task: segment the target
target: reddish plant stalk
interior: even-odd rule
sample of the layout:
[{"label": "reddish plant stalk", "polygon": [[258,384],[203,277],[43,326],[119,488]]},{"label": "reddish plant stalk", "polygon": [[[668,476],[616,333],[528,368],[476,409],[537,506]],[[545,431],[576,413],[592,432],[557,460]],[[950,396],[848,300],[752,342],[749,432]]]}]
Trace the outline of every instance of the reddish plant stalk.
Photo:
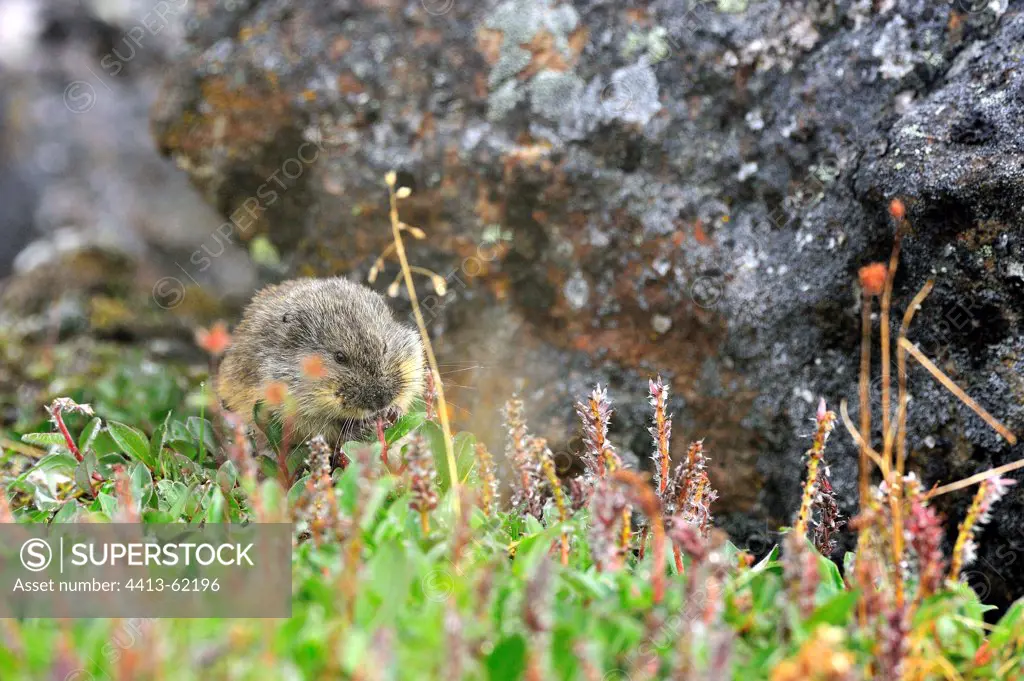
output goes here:
[{"label": "reddish plant stalk", "polygon": [[527,430],[523,414],[523,402],[516,396],[506,402],[504,412],[504,419],[508,434],[508,443],[506,449],[506,455],[520,475],[520,496],[524,498],[529,497],[533,487],[530,474]]},{"label": "reddish plant stalk", "polygon": [[479,464],[479,474],[481,485],[481,492],[480,505],[485,514],[490,517],[494,514],[496,505],[499,497],[498,484],[493,457],[481,441],[474,446]]},{"label": "reddish plant stalk", "polygon": [[589,471],[599,479],[621,467],[621,461],[607,439],[608,425],[612,411],[606,390],[598,385],[585,402],[577,402],[576,410],[582,421],[587,454],[585,458]]},{"label": "reddish plant stalk", "polygon": [[914,493],[910,498],[910,510],[906,526],[909,537],[909,542],[917,558],[919,579],[914,601],[915,606],[940,588],[945,569],[942,542],[944,534],[942,519],[935,511],[923,503],[919,493]]},{"label": "reddish plant stalk", "polygon": [[647,516],[652,529],[653,540],[652,547],[652,572],[651,577],[653,592],[653,602],[657,604],[663,600],[665,591],[665,550],[666,534],[661,511],[661,505],[657,497],[641,476],[631,471],[619,469],[611,474],[613,480],[625,486],[635,502]]},{"label": "reddish plant stalk", "polygon": [[655,447],[654,457],[658,473],[658,493],[661,498],[665,495],[669,482],[671,459],[670,455],[669,440],[671,432],[671,420],[666,413],[666,404],[668,396],[668,390],[660,376],[655,380],[649,381],[649,399],[654,411],[654,426],[650,428]]},{"label": "reddish plant stalk", "polygon": [[542,438],[535,438],[533,446],[537,451],[537,455],[540,461],[542,469],[552,493],[561,524],[563,525],[560,539],[561,549],[561,565],[568,565],[569,557],[569,537],[565,526],[569,521],[568,504],[562,486],[557,474],[551,451],[546,447],[546,441]]},{"label": "reddish plant stalk", "polygon": [[62,406],[56,403],[51,411],[54,421],[65,440],[67,446],[72,455],[79,461],[83,461],[83,457],[64,422],[62,414]]},{"label": "reddish plant stalk", "polygon": [[389,449],[386,437],[383,419],[379,417],[376,420],[376,432],[381,448],[381,462],[385,470],[393,474],[399,474],[403,473],[405,469],[405,465],[401,464],[397,471],[393,471],[390,466],[388,458]]},{"label": "reddish plant stalk", "polygon": [[[865,287],[862,298],[861,341],[861,358],[859,376],[860,431],[863,435],[859,453],[859,501],[862,512],[869,502],[870,489],[870,473],[867,449],[870,445],[871,431],[871,418],[869,385],[870,381],[871,335],[871,295]],[[856,565],[858,582],[863,586],[867,582],[866,561],[858,559]],[[861,598],[858,607],[858,617],[861,628],[867,625],[866,599]],[[859,533],[858,546],[866,552],[867,529],[863,528]]]},{"label": "reddish plant stalk", "polygon": [[292,476],[288,469],[287,456],[289,452],[294,428],[293,419],[290,414],[285,416],[282,428],[282,435],[278,455],[278,462],[279,476],[286,491],[290,488],[292,481]]},{"label": "reddish plant stalk", "polygon": [[418,431],[413,434],[406,452],[407,467],[410,478],[409,486],[411,494],[410,507],[419,514],[421,526],[424,536],[429,535],[430,525],[429,514],[437,507],[438,497],[435,487],[436,474],[431,453],[423,436]]},{"label": "reddish plant stalk", "polygon": [[433,420],[435,413],[435,407],[434,403],[436,398],[436,388],[433,373],[428,370],[426,377],[426,383],[424,395],[426,418],[429,420]]}]

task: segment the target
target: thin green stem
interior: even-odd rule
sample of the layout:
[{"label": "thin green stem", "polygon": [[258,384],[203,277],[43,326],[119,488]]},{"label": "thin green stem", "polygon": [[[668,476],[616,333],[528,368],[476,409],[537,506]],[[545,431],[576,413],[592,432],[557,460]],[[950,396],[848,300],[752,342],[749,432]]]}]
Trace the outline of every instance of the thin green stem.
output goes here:
[{"label": "thin green stem", "polygon": [[452,442],[452,436],[444,390],[436,359],[419,305],[418,298],[412,276],[412,270],[408,262],[402,239],[396,196],[393,184],[389,183],[390,217],[396,254],[400,263],[406,288],[409,295],[415,319],[421,335],[431,373],[433,377],[439,405],[438,411],[444,438],[446,457],[453,499],[453,507],[456,514],[460,512],[459,480]]}]

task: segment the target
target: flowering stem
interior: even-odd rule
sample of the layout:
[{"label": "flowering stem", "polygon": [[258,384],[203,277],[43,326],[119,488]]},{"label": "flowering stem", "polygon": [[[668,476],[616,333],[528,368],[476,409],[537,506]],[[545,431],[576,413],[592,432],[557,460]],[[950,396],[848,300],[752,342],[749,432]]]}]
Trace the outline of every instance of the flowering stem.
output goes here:
[{"label": "flowering stem", "polygon": [[823,458],[827,440],[834,427],[836,416],[834,412],[826,411],[824,398],[819,405],[817,415],[817,430],[812,447],[808,452],[807,478],[804,487],[803,495],[795,529],[797,536],[805,538],[813,504],[817,494],[818,480],[818,470]]},{"label": "flowering stem", "polygon": [[963,566],[965,553],[968,541],[972,539],[976,523],[987,492],[987,481],[980,485],[964,519],[960,525],[958,534],[953,551],[949,574],[949,580],[954,582],[958,579]]},{"label": "flowering stem", "polygon": [[870,470],[866,448],[870,447],[871,437],[871,411],[869,385],[870,381],[871,346],[870,340],[871,330],[871,321],[872,297],[865,292],[862,301],[862,332],[859,397],[860,405],[860,429],[863,439],[860,453],[859,488],[861,507],[865,505],[870,492]]},{"label": "flowering stem", "polygon": [[561,564],[567,567],[569,558],[569,540],[565,526],[568,521],[568,510],[565,495],[560,481],[557,475],[550,451],[545,448],[541,453],[541,466],[552,492],[562,528],[561,537]]},{"label": "flowering stem", "polygon": [[596,447],[598,454],[597,463],[600,478],[606,474],[605,455],[606,449],[604,433],[600,427],[602,418],[597,400],[591,398],[590,403],[591,415],[594,423],[599,425],[597,432]]},{"label": "flowering stem", "polygon": [[421,335],[439,405],[438,411],[444,437],[444,441],[452,498],[453,509],[457,515],[461,505],[459,490],[460,484],[452,442],[452,436],[444,390],[437,363],[424,319],[419,306],[418,298],[404,246],[401,233],[401,222],[398,215],[397,198],[394,187],[395,181],[393,173],[388,173],[388,180],[390,209],[389,214],[392,228],[394,245],[400,264],[416,322]]},{"label": "flowering stem", "polygon": [[435,400],[435,389],[433,373],[429,372],[426,378],[425,401],[425,406],[426,418],[429,420],[433,420],[435,416],[434,402]]},{"label": "flowering stem", "polygon": [[655,411],[655,436],[659,469],[659,486],[658,490],[659,496],[664,496],[668,485],[671,461],[669,447],[669,430],[671,426],[666,416],[666,400],[667,392],[659,376],[657,383],[652,382],[650,386],[651,397]]},{"label": "flowering stem", "polygon": [[497,494],[498,485],[494,470],[494,463],[493,458],[483,442],[479,442],[474,446],[479,464],[479,477],[481,484],[481,495],[480,505],[485,514],[489,517],[493,515]]},{"label": "flowering stem", "polygon": [[620,540],[620,546],[624,555],[628,552],[631,543],[632,533],[632,509],[630,506],[626,506],[622,511],[623,525]]}]

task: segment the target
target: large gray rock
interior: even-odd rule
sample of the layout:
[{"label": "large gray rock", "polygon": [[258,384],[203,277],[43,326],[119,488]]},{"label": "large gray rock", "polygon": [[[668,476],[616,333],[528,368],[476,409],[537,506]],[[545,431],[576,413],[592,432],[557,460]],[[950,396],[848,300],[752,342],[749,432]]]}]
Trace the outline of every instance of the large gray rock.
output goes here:
[{"label": "large gray rock", "polygon": [[[388,240],[381,176],[392,167],[415,194],[403,206],[406,220],[427,228],[429,240],[412,245],[414,260],[451,276],[443,306],[431,303],[430,319],[454,381],[479,390],[455,390],[455,401],[473,409],[460,420],[498,445],[502,432],[494,409],[516,387],[525,393],[537,430],[567,440],[572,402],[596,382],[609,383],[618,406],[613,436],[621,448],[647,457],[645,378],[660,371],[672,380],[677,452],[692,438],[705,437],[721,496],[720,520],[757,549],[774,539],[762,530],[792,521],[816,397],[856,402],[859,329],[858,267],[889,257],[894,228],[886,209],[891,198],[904,197],[912,224],[895,290],[895,319],[926,278],[936,277],[936,289],[917,317],[911,336],[975,397],[1015,431],[1024,431],[1021,322],[1024,240],[1021,235],[1024,2],[793,0],[656,0],[636,8],[610,2],[391,0],[369,3],[304,0],[254,0],[234,3],[198,3],[188,28],[189,50],[168,80],[153,117],[157,139],[222,215],[233,216],[238,231],[268,233],[297,272],[363,275]],[[1020,456],[916,367],[912,370],[911,459],[930,482],[955,478]],[[979,562],[991,600],[1003,601],[1022,592],[997,552],[1024,550],[1019,489],[1002,503]],[[855,453],[846,434],[837,431],[828,455],[845,511],[855,509]],[[951,522],[958,519],[968,498],[948,498]]]}]

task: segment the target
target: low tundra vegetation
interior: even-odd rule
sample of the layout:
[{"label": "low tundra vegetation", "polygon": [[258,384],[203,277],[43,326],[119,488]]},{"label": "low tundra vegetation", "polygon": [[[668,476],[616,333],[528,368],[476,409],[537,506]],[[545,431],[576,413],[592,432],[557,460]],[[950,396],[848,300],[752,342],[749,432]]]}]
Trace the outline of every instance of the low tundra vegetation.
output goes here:
[{"label": "low tundra vegetation", "polygon": [[[902,477],[900,503],[904,528],[898,563],[894,552],[892,491],[886,480],[874,487],[867,507],[849,525],[862,536],[856,553],[847,555],[844,570],[826,558],[840,532],[851,530],[831,499],[826,452],[838,418],[822,401],[808,447],[806,488],[785,541],[756,563],[713,526],[715,491],[707,473],[705,443],[695,442],[678,456],[671,456],[667,385],[650,382],[652,477],[625,468],[606,432],[614,411],[601,387],[576,404],[584,434],[586,473],[563,478],[545,441],[531,434],[521,401],[512,398],[504,408],[508,442],[497,456],[466,432],[453,437],[454,478],[433,405],[425,403],[369,442],[349,442],[337,453],[319,439],[287,450],[280,425],[264,423],[252,438],[236,415],[166,416],[148,433],[65,398],[50,404],[50,429],[24,435],[20,457],[41,453],[31,466],[3,478],[0,516],[5,522],[294,523],[293,614],[290,620],[2,621],[0,663],[5,679],[78,678],[91,679],[631,679],[1018,679],[1024,644],[1024,603],[1015,603],[995,626],[985,624],[986,607],[958,577],[959,566],[970,560],[974,529],[1009,484],[997,476],[980,483],[951,558],[943,555],[941,522],[913,474]],[[512,483],[510,493],[502,494],[501,477]]]},{"label": "low tundra vegetation", "polygon": [[[640,681],[648,679],[804,681],[1020,679],[1024,655],[1024,600],[1011,606],[994,625],[985,623],[988,609],[960,578],[974,556],[976,531],[1012,483],[1005,474],[1023,465],[1019,462],[930,489],[904,468],[907,412],[906,360],[913,357],[1009,441],[1016,438],[961,391],[906,339],[910,321],[931,288],[927,284],[908,307],[898,337],[895,405],[888,375],[882,375],[882,446],[864,436],[873,432],[868,404],[872,305],[880,300],[882,367],[890,367],[889,310],[900,236],[891,260],[862,270],[864,335],[859,426],[821,400],[806,448],[804,490],[781,545],[756,558],[739,549],[714,524],[715,485],[706,465],[714,443],[699,441],[672,453],[668,385],[658,377],[649,381],[651,475],[628,469],[608,436],[614,406],[600,385],[576,404],[584,441],[584,473],[568,477],[545,441],[531,432],[523,403],[514,397],[505,405],[505,451],[495,454],[469,433],[452,433],[440,379],[425,330],[432,380],[421,404],[395,423],[334,449],[322,440],[292,443],[285,387],[271,384],[249,427],[239,415],[220,411],[202,390],[182,408],[166,408],[169,392],[181,388],[158,372],[105,378],[48,406],[49,424],[23,428],[20,441],[5,437],[0,469],[0,522],[293,523],[292,618],[275,620],[0,620],[0,668],[4,680],[425,679]],[[829,481],[828,442],[841,423],[861,451],[861,509],[855,518],[840,518]],[[946,556],[942,520],[930,505],[937,495],[965,491],[974,497]],[[398,219],[397,200],[409,195],[389,173],[392,227],[406,285],[416,301],[401,234],[424,235]],[[231,342],[225,327],[202,332],[197,341],[215,357]],[[856,548],[838,565],[829,559],[842,533],[856,533]]]}]

